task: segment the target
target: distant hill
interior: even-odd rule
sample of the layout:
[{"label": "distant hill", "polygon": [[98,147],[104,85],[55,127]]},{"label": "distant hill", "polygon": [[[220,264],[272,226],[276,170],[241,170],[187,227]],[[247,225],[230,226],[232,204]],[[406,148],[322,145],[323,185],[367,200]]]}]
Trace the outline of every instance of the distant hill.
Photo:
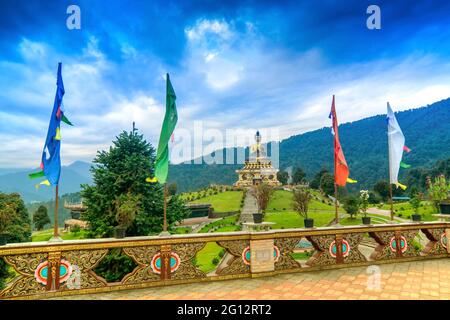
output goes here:
[{"label": "distant hill", "polygon": [[[379,115],[353,122],[342,124],[339,128],[340,139],[350,170],[351,178],[358,180],[358,184],[351,186],[351,188],[371,188],[378,179],[387,179],[388,172],[386,124],[386,115]],[[411,165],[411,169],[419,167],[432,167],[437,160],[447,159],[450,155],[450,99],[446,99],[425,107],[399,112],[396,116],[406,138],[406,145],[413,151],[404,155],[404,162]],[[333,170],[333,141],[330,128],[328,127],[287,138],[280,143],[280,169],[300,166],[306,173],[308,178],[312,178],[314,174],[324,167],[331,171]],[[241,165],[184,165],[172,165],[169,174],[169,180],[177,183],[179,191],[195,190],[200,187],[206,187],[209,183],[226,184],[231,184],[235,182],[237,177],[234,172]],[[408,169],[402,169],[400,177],[405,179]]]},{"label": "distant hill", "polygon": [[[38,179],[32,180],[28,178],[28,174],[39,169],[14,169],[12,173],[8,172],[4,174],[0,173],[0,192],[11,193],[16,192],[22,195],[25,202],[36,202],[52,200],[54,197],[54,188],[50,188],[46,186],[41,186],[38,190],[34,187],[40,180]],[[59,193],[61,194],[72,193],[80,191],[80,184],[93,182],[92,181],[89,170],[91,165],[88,163],[77,161],[70,165],[62,167],[60,187]]]},{"label": "distant hill", "polygon": [[[406,145],[413,151],[404,155],[404,162],[411,165],[411,169],[401,169],[400,179],[405,179],[408,172],[420,167],[425,168],[431,168],[439,160],[449,159],[450,155],[450,98],[421,108],[400,112],[396,114],[398,120],[406,138]],[[358,180],[358,184],[349,187],[354,190],[361,188],[371,188],[378,179],[387,179],[388,172],[386,124],[386,115],[379,115],[353,122],[340,125],[339,130],[341,141],[346,158],[349,165],[351,178]],[[321,168],[325,167],[332,171],[333,167],[333,142],[330,128],[328,127],[290,137],[282,141],[279,146],[280,156],[280,169],[300,166],[306,173],[310,180]],[[233,184],[237,177],[235,171],[243,165],[202,165],[181,164],[170,166],[168,182],[176,182],[180,192],[196,190],[211,184]],[[53,189],[43,186],[39,190],[35,189],[36,180],[30,180],[27,175],[34,169],[0,169],[0,192],[17,192],[21,194],[26,202],[48,201],[54,199]],[[93,182],[89,171],[91,164],[79,160],[63,168],[61,177],[60,194],[72,193],[80,191],[80,184]],[[223,152],[225,157],[226,150],[219,150],[215,152]],[[248,147],[244,152],[248,157]]]}]

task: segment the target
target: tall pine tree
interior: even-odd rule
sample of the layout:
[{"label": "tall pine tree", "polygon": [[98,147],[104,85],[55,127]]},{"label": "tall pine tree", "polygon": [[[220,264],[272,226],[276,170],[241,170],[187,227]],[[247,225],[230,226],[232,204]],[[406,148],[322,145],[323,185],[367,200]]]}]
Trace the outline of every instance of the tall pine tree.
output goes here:
[{"label": "tall pine tree", "polygon": [[[127,230],[127,236],[142,236],[160,232],[163,224],[163,187],[158,183],[149,183],[145,181],[148,176],[153,175],[155,160],[155,149],[134,129],[130,132],[122,132],[116,139],[108,151],[102,151],[98,152],[91,169],[94,185],[82,185],[82,193],[83,203],[88,207],[82,218],[89,222],[91,236],[98,237],[107,237],[112,235],[114,227],[117,226],[115,201],[120,195],[128,193],[140,196],[140,209],[131,225]],[[178,196],[172,196],[168,201],[167,217],[169,226],[189,216],[189,210]]]}]

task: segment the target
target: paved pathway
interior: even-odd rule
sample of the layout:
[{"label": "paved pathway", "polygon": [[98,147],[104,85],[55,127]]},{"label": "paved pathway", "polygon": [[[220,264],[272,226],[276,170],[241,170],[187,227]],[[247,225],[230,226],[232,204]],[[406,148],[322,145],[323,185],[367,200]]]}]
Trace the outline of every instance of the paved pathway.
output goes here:
[{"label": "paved pathway", "polygon": [[450,259],[440,259],[416,262],[408,262],[379,265],[380,277],[369,275],[366,267],[349,268],[345,269],[287,274],[263,278],[220,281],[209,283],[200,283],[115,292],[76,296],[62,297],[64,299],[142,299],[150,300],[161,299],[197,299],[228,300],[251,299],[345,299],[390,299],[394,300],[403,299],[450,299]]},{"label": "paved pathway", "polygon": [[256,198],[253,193],[253,189],[249,189],[246,194],[242,211],[240,215],[240,222],[247,222],[251,223],[254,222],[253,218],[253,214],[258,212],[258,207]]},{"label": "paved pathway", "polygon": [[[367,212],[373,214],[381,215],[386,217],[390,220],[391,215],[390,210],[381,209],[374,207],[370,207],[372,208],[368,208]],[[394,220],[400,222],[412,222],[410,221],[412,220],[403,218],[396,216],[394,216]]]}]

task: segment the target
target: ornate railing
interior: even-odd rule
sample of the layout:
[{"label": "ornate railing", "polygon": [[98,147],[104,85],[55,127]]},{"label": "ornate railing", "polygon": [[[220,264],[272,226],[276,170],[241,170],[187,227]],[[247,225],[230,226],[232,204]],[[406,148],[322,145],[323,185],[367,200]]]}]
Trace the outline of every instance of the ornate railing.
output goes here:
[{"label": "ornate railing", "polygon": [[[15,276],[0,293],[1,299],[18,298],[39,298],[63,295],[90,293],[183,283],[221,280],[248,277],[257,277],[282,273],[295,272],[415,260],[448,257],[447,239],[450,234],[450,222],[434,222],[432,223],[379,225],[335,228],[293,229],[251,233],[245,232],[177,235],[166,237],[137,237],[122,239],[105,239],[66,241],[59,243],[32,243],[12,244],[0,247],[0,257],[15,270]],[[120,248],[124,254],[135,262],[136,267],[117,282],[109,283],[93,271],[110,250]],[[195,262],[208,242],[226,250],[226,254],[221,256],[216,268],[206,273],[199,268]],[[313,252],[307,261],[295,259],[294,253],[301,239],[311,242]]]}]

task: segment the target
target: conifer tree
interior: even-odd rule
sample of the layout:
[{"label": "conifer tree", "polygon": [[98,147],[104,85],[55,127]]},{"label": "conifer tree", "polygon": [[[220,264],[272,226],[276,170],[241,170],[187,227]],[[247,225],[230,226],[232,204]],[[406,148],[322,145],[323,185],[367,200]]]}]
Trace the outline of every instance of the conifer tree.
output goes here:
[{"label": "conifer tree", "polygon": [[[163,187],[158,183],[146,183],[146,178],[153,175],[155,160],[155,150],[135,129],[130,132],[123,132],[117,137],[108,151],[102,151],[98,152],[91,170],[93,177],[93,185],[82,185],[82,192],[83,203],[88,207],[82,218],[89,222],[91,236],[100,237],[112,236],[114,227],[118,225],[116,218],[117,210],[116,201],[121,195],[129,193],[140,197],[140,207],[133,221],[126,231],[128,236],[141,236],[161,232],[163,222]],[[169,226],[187,217],[189,212],[184,203],[178,196],[172,196],[168,199],[167,210],[167,217]]]}]

